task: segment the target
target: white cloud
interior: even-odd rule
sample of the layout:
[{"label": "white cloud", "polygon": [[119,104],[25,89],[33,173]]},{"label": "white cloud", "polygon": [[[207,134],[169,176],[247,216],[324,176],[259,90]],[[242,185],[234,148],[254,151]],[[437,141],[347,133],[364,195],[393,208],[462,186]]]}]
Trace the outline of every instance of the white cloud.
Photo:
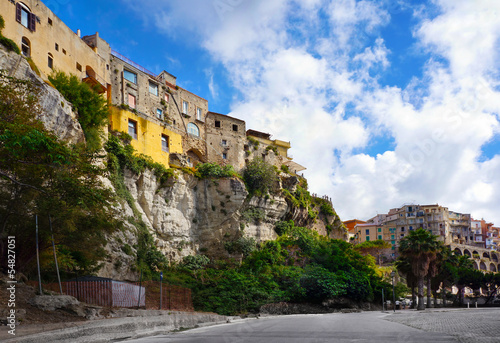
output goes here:
[{"label": "white cloud", "polygon": [[[382,72],[391,68],[391,59],[397,58],[385,45],[382,28],[392,20],[380,1],[354,0],[219,0],[208,2],[191,0],[179,2],[157,0],[148,2],[156,8],[156,24],[168,34],[189,27],[213,58],[224,65],[234,86],[241,94],[232,105],[232,115],[246,120],[248,127],[272,133],[274,137],[291,141],[294,159],[308,168],[306,173],[312,192],[330,195],[342,219],[358,218],[365,219],[407,202],[426,203],[439,203],[457,211],[468,212],[500,224],[500,214],[497,209],[500,198],[500,155],[486,161],[480,160],[482,147],[500,133],[500,93],[494,90],[499,86],[498,60],[500,29],[500,3],[496,0],[437,0],[414,7],[414,42],[427,56],[422,75],[416,75],[404,89],[380,84]],[[390,138],[394,143],[376,155],[366,153],[373,142]],[[216,9],[213,4],[226,5]]]}]

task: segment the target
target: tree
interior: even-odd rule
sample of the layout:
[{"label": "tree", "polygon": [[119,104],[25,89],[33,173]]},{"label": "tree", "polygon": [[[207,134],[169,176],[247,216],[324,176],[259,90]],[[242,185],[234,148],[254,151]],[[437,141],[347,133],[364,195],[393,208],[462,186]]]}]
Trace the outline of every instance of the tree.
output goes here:
[{"label": "tree", "polygon": [[[432,287],[432,279],[439,273],[441,265],[446,255],[446,251],[449,251],[449,249],[445,247],[442,243],[438,241],[437,243],[436,252],[435,258],[430,261],[428,270],[427,279],[427,308],[431,308],[431,296],[433,288]],[[439,288],[439,284],[436,285],[436,281],[433,286],[436,287],[435,292]],[[436,306],[436,295],[434,298],[435,302],[434,307]]]},{"label": "tree", "polygon": [[81,82],[77,76],[73,75],[69,76],[63,72],[58,71],[49,76],[49,80],[64,97],[67,100],[72,104],[78,115],[78,120],[82,127],[87,141],[87,145],[93,150],[97,150],[101,148],[101,140],[102,130],[107,122],[109,115],[109,110],[105,98],[100,95],[96,90],[91,88],[88,84]]},{"label": "tree", "polygon": [[[22,272],[29,271],[35,254],[34,227],[36,213],[40,218],[40,250],[50,247],[50,234],[47,217],[51,216],[57,245],[59,250],[68,252],[80,269],[90,272],[97,268],[98,262],[104,255],[105,235],[119,227],[119,223],[111,216],[113,199],[112,192],[103,186],[100,180],[106,171],[96,165],[96,154],[88,151],[84,145],[73,146],[60,141],[54,134],[46,130],[36,118],[43,114],[38,101],[39,88],[31,82],[7,77],[0,73],[0,234],[0,240],[3,244],[7,236],[16,236],[17,241],[24,243],[17,246],[18,270]],[[5,256],[5,245],[0,243],[0,255]],[[2,267],[5,268],[6,259],[1,259]]]},{"label": "tree", "polygon": [[412,299],[411,309],[412,308],[414,308],[416,303],[416,295],[417,277],[413,274],[412,267],[409,260],[405,258],[400,257],[397,261],[396,259],[395,265],[398,271],[405,276],[408,287],[411,289]]},{"label": "tree", "polygon": [[409,262],[411,266],[412,272],[417,278],[418,296],[418,305],[417,309],[421,310],[425,309],[424,298],[424,278],[428,275],[430,263],[435,259],[438,249],[438,242],[435,236],[428,231],[421,228],[411,232],[404,238],[400,242],[399,250],[402,257],[406,258]]}]

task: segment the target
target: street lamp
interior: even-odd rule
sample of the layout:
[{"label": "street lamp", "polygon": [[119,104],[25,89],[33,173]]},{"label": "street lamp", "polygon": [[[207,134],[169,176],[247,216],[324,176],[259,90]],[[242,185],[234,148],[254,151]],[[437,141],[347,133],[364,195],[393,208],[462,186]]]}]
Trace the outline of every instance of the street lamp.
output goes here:
[{"label": "street lamp", "polygon": [[395,313],[395,293],[394,282],[395,272],[393,272],[395,271],[391,272],[392,283],[393,293],[393,310]]}]

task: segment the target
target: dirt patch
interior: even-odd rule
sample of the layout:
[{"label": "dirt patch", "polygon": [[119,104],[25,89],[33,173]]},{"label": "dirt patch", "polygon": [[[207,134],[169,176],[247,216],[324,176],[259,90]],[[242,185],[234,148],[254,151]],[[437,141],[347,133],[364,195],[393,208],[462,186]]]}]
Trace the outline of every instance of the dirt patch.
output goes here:
[{"label": "dirt patch", "polygon": [[[77,315],[62,310],[50,311],[44,311],[30,304],[29,300],[36,296],[36,292],[34,288],[23,283],[16,284],[15,299],[16,319],[17,323],[16,328],[16,337],[22,335],[34,332],[45,331],[51,327],[51,330],[75,325],[86,322],[87,320]],[[0,278],[0,340],[14,337],[7,333],[6,319],[9,308],[7,306],[10,294],[7,288],[11,285],[6,282],[8,280],[3,274]]]}]

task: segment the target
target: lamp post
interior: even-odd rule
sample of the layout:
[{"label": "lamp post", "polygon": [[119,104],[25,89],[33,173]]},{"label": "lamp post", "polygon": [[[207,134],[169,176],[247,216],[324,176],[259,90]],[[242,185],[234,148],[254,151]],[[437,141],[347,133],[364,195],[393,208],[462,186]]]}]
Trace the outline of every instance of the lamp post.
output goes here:
[{"label": "lamp post", "polygon": [[393,272],[395,271],[391,272],[392,283],[393,293],[393,312],[395,312],[395,293],[394,282],[395,272]]}]

